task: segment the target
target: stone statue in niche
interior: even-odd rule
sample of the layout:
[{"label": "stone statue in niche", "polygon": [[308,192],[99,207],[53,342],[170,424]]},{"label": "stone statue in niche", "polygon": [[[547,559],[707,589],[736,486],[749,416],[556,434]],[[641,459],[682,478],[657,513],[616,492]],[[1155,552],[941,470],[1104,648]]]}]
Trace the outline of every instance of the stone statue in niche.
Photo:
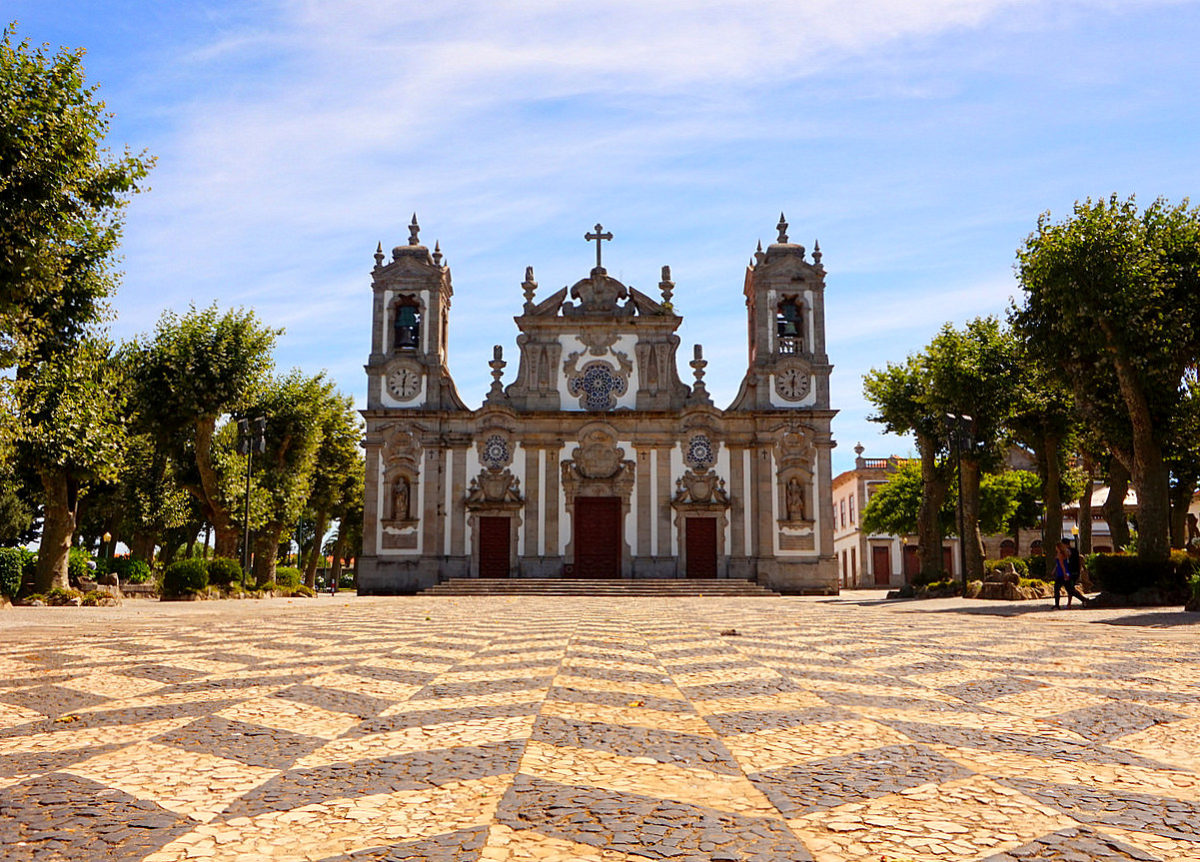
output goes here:
[{"label": "stone statue in niche", "polygon": [[406,478],[401,477],[396,480],[393,489],[393,520],[409,520],[411,490],[409,482]]},{"label": "stone statue in niche", "polygon": [[793,521],[805,520],[804,501],[805,497],[803,484],[798,478],[792,477],[787,483],[785,491],[785,498],[787,519]]}]

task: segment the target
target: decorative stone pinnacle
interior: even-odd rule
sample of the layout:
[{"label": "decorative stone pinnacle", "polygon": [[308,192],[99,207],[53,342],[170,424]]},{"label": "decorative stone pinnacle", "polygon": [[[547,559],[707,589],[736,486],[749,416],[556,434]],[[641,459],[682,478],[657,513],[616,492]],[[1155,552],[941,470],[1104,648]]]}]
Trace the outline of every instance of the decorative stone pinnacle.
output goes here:
[{"label": "decorative stone pinnacle", "polygon": [[532,266],[527,266],[525,272],[525,277],[522,286],[524,292],[525,300],[524,308],[527,312],[534,307],[533,298],[538,286],[534,276],[534,271]]},{"label": "decorative stone pinnacle", "polygon": [[671,278],[670,266],[664,265],[661,271],[661,280],[659,285],[662,296],[662,301],[664,305],[671,305],[673,290],[675,285]]},{"label": "decorative stone pinnacle", "polygon": [[407,243],[411,246],[419,245],[419,232],[420,228],[415,211],[414,211],[409,228],[410,235]]},{"label": "decorative stone pinnacle", "polygon": [[712,404],[708,394],[703,380],[707,363],[703,358],[703,352],[702,345],[696,344],[693,349],[694,359],[689,363],[693,370],[695,380],[692,393],[688,401],[695,402]]},{"label": "decorative stone pinnacle", "polygon": [[490,403],[504,400],[504,391],[501,381],[503,370],[507,364],[502,358],[503,353],[501,345],[493,345],[493,359],[489,362],[492,372],[493,381],[486,400]]},{"label": "decorative stone pinnacle", "polygon": [[440,242],[435,240],[435,248],[432,255],[433,260],[435,265],[440,267],[443,256],[440,250]]},{"label": "decorative stone pinnacle", "polygon": [[382,250],[382,245],[379,241],[374,257],[376,269],[382,267],[383,261],[385,256]]},{"label": "decorative stone pinnacle", "polygon": [[585,233],[585,241],[596,241],[596,265],[595,269],[603,271],[601,260],[601,242],[606,240],[611,241],[614,235],[610,232],[604,232],[601,224],[597,223],[594,228],[594,232]]},{"label": "decorative stone pinnacle", "polygon": [[861,457],[865,450],[860,441],[854,448],[854,451],[857,456]]},{"label": "decorative stone pinnacle", "polygon": [[777,242],[781,244],[785,244],[789,242],[787,232],[788,224],[782,211],[781,211],[779,223],[777,225],[778,235]]},{"label": "decorative stone pinnacle", "polygon": [[757,245],[756,252],[755,250],[753,261],[760,264],[765,260],[766,254],[763,249],[762,241],[759,238]]},{"label": "decorative stone pinnacle", "polygon": [[812,255],[814,263],[820,266],[822,258],[822,254],[819,243],[819,240],[814,240],[814,247]]}]

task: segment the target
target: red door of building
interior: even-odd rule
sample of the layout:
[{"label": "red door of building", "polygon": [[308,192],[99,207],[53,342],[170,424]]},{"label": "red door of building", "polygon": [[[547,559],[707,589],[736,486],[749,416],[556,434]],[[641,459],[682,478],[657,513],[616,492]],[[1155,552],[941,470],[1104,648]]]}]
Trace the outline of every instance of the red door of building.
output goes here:
[{"label": "red door of building", "polygon": [[576,497],[574,503],[574,577],[584,579],[619,578],[621,574],[621,505],[618,497]]},{"label": "red door of building", "polygon": [[906,582],[911,583],[913,579],[920,571],[920,559],[918,549],[915,545],[905,545],[903,553],[904,574]]},{"label": "red door of building", "polygon": [[717,518],[688,517],[685,522],[686,576],[690,578],[715,579],[717,575]]},{"label": "red door of building", "polygon": [[506,517],[480,517],[479,522],[479,545],[480,549],[479,578],[506,578],[510,575],[511,529],[510,519]]},{"label": "red door of building", "polygon": [[872,546],[872,563],[874,578],[874,585],[879,586],[886,586],[890,584],[891,577],[890,548],[881,546]]}]

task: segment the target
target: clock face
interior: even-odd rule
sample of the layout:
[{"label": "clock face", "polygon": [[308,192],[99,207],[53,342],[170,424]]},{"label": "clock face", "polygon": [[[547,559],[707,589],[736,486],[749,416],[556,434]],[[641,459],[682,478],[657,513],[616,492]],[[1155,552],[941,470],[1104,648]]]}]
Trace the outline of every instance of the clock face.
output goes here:
[{"label": "clock face", "polygon": [[398,400],[406,401],[412,399],[419,393],[421,386],[421,373],[410,368],[402,367],[393,370],[387,379],[387,387],[390,394]]},{"label": "clock face", "polygon": [[808,393],[810,385],[809,375],[801,369],[792,367],[780,370],[776,373],[775,386],[777,393],[784,399],[798,401],[804,398]]}]

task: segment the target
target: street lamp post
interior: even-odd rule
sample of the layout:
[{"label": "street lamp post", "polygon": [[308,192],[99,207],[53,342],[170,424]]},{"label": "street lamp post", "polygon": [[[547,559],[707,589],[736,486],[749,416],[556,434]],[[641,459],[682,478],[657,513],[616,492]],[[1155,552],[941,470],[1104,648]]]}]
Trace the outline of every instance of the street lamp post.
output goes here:
[{"label": "street lamp post", "polygon": [[264,417],[259,417],[252,420],[247,418],[238,420],[238,452],[247,457],[245,506],[244,504],[244,537],[242,587],[245,588],[247,573],[251,564],[249,513],[253,457],[255,453],[261,454],[265,452],[265,433],[266,421]]},{"label": "street lamp post", "polygon": [[957,516],[960,551],[960,562],[963,593],[965,597],[967,585],[967,561],[963,496],[962,455],[964,448],[973,448],[972,429],[973,420],[970,415],[947,413],[945,417],[948,434],[948,440],[955,450],[958,495],[957,504]]}]

